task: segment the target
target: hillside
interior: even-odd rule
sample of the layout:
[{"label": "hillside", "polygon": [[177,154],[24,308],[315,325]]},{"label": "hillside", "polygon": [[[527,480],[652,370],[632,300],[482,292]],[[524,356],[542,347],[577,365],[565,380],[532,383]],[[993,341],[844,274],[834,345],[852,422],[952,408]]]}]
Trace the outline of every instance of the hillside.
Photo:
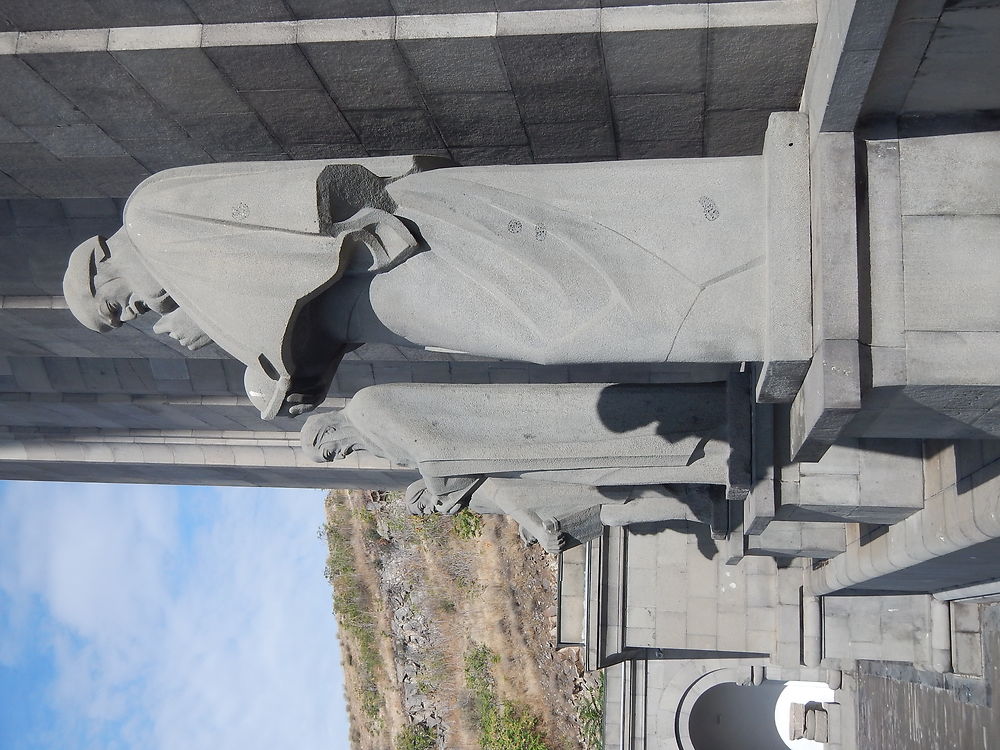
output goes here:
[{"label": "hillside", "polygon": [[394,493],[336,490],[327,497],[325,534],[330,551],[326,574],[332,584],[344,662],[352,745],[357,750],[415,750],[434,747],[461,750],[587,750],[584,735],[596,737],[598,684],[592,677],[583,678],[578,649],[555,650],[555,560],[534,547],[525,549],[514,524],[502,518],[482,518],[466,512],[455,517],[411,517]]}]

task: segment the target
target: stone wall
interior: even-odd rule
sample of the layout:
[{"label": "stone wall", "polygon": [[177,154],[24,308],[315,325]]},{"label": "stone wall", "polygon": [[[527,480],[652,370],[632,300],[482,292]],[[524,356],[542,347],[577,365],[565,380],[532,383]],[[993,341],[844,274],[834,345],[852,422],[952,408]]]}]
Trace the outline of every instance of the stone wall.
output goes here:
[{"label": "stone wall", "polygon": [[[421,152],[445,154],[464,164],[578,161],[659,156],[718,156],[759,152],[769,112],[797,108],[813,33],[813,5],[799,0],[692,6],[578,8],[543,14],[524,13],[542,3],[519,2],[497,14],[493,1],[441,5],[457,14],[394,17],[388,0],[377,3],[311,3],[295,10],[276,2],[263,15],[234,2],[227,13],[206,3],[156,4],[162,14],[108,12],[106,3],[50,3],[8,9],[11,30],[0,38],[0,197],[125,196],[148,173],[185,164],[263,159],[312,159]],[[363,14],[365,18],[317,20],[319,6]],[[399,3],[411,13],[419,4]]]}]

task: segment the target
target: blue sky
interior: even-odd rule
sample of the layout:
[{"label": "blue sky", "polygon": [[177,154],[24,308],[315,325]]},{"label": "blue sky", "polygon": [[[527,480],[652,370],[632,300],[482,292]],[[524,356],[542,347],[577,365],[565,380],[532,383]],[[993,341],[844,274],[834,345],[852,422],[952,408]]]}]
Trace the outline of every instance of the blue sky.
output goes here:
[{"label": "blue sky", "polygon": [[315,533],[323,521],[322,492],[309,490],[0,482],[0,746],[5,750],[51,749],[68,750],[225,750],[346,748],[348,743],[339,649],[329,587],[323,576],[326,549]]}]

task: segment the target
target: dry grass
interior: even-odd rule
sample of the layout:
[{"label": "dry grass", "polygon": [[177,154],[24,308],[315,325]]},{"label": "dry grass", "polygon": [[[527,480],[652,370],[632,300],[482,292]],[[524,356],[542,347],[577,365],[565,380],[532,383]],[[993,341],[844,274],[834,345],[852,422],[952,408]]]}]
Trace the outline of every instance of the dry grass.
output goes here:
[{"label": "dry grass", "polygon": [[[373,722],[360,703],[366,678],[358,655],[361,650],[357,630],[341,628],[352,730],[352,747],[362,750],[392,750],[406,725],[401,686],[397,682],[392,638],[388,636],[391,613],[378,593],[382,566],[403,564],[413,588],[408,605],[430,621],[428,644],[419,655],[420,669],[418,683],[424,692],[432,696],[447,726],[442,747],[466,750],[480,748],[480,728],[474,714],[475,697],[465,680],[465,655],[483,644],[500,657],[492,670],[497,701],[515,701],[526,706],[550,750],[579,750],[579,726],[572,698],[575,673],[569,667],[569,658],[553,650],[552,622],[547,611],[555,602],[555,581],[553,560],[536,548],[525,549],[518,536],[516,525],[502,518],[485,518],[479,536],[469,532],[469,518],[457,529],[449,517],[411,518],[386,494],[336,490],[327,502],[328,523],[349,533],[357,584],[372,592],[371,611],[377,625],[369,631],[378,641],[379,667],[374,670],[376,686],[386,705],[380,722]],[[380,527],[390,541],[372,533],[374,519],[362,509],[372,498],[379,502]],[[335,600],[341,592],[334,581]]]}]

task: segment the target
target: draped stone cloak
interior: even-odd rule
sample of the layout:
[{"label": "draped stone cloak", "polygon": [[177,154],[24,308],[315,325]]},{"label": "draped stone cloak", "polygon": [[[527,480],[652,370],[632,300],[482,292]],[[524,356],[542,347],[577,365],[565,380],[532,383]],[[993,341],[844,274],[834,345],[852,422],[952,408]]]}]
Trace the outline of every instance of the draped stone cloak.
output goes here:
[{"label": "draped stone cloak", "polygon": [[[347,260],[342,237],[321,232],[321,213],[317,201],[317,179],[332,163],[313,161],[287,164],[271,162],[207,165],[168,170],[148,178],[131,194],[124,211],[124,228],[143,264],[187,315],[218,345],[249,367],[262,369],[278,388],[286,387],[295,365],[291,351],[290,327],[305,304],[336,282],[343,272]],[[394,240],[405,243],[400,252],[416,250],[416,242],[394,216],[366,206],[367,218],[354,224],[390,228]],[[382,165],[403,170],[414,163],[410,160],[382,160]]]},{"label": "draped stone cloak", "polygon": [[362,388],[342,413],[379,455],[401,465],[418,468],[424,478],[487,475],[600,486],[681,483],[726,484],[729,447],[726,438],[725,386],[721,384],[620,385],[587,384],[528,385],[390,384]]}]

